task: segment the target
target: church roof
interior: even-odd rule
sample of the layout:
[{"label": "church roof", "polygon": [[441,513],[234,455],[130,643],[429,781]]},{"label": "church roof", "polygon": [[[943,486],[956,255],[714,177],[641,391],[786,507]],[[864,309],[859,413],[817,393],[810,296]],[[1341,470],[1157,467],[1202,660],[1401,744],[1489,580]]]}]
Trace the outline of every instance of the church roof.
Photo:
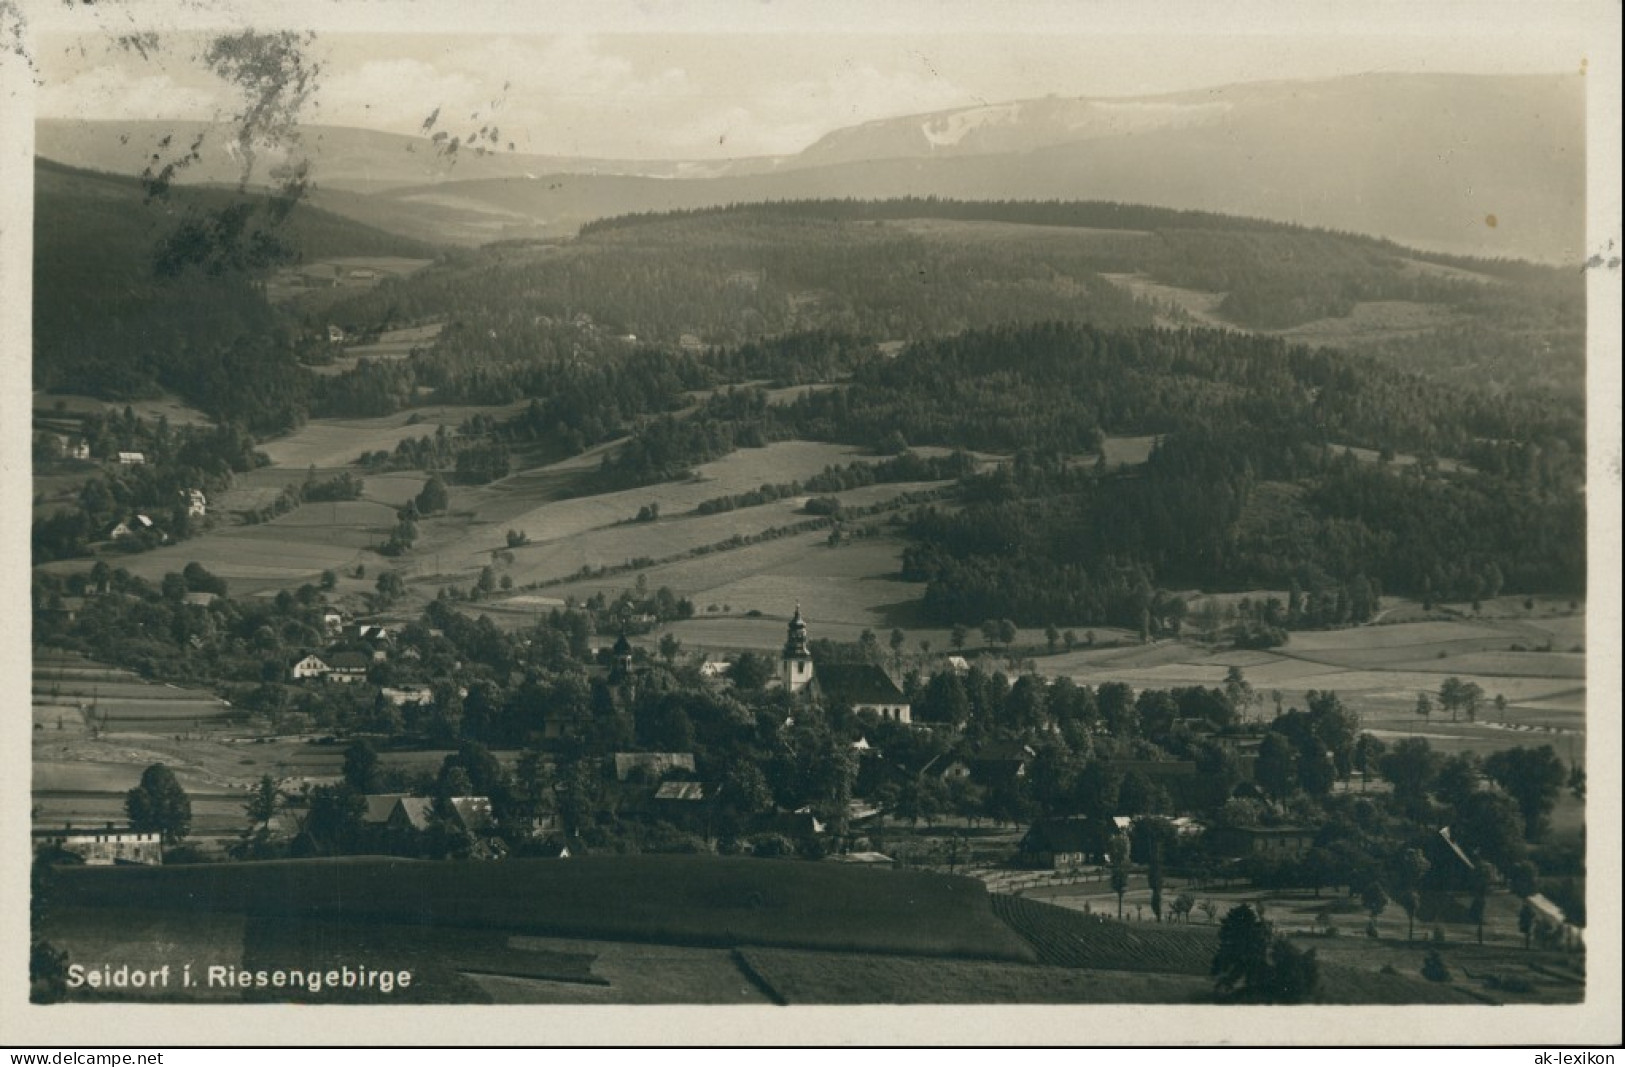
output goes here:
[{"label": "church roof", "polygon": [[903,693],[886,672],[876,665],[865,663],[831,663],[817,666],[816,682],[822,693],[833,701],[855,705],[866,704],[895,704],[903,702]]}]

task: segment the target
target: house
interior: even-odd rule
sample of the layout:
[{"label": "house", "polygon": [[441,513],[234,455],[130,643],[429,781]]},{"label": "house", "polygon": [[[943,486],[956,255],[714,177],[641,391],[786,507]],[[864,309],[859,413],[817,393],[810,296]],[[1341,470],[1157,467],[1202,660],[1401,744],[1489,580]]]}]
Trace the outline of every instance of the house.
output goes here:
[{"label": "house", "polygon": [[1312,828],[1289,826],[1270,827],[1220,827],[1207,832],[1218,854],[1235,857],[1262,856],[1278,859],[1299,858],[1313,847],[1318,831]]},{"label": "house", "polygon": [[331,668],[326,661],[316,654],[308,654],[296,662],[291,669],[291,677],[295,680],[326,677]]},{"label": "house", "polygon": [[328,670],[325,676],[327,680],[348,684],[365,680],[368,669],[373,661],[369,655],[356,652],[344,651],[331,654],[326,661]]},{"label": "house", "polygon": [[386,821],[386,828],[395,834],[420,833],[429,829],[433,815],[433,801],[429,798],[406,796],[397,799]]},{"label": "house", "polygon": [[108,822],[101,828],[75,828],[71,822],[61,829],[40,829],[32,832],[35,854],[52,849],[78,856],[86,865],[96,866],[137,864],[146,865],[161,865],[163,861],[162,839],[158,832],[142,831]]},{"label": "house", "polygon": [[336,344],[342,344],[346,339],[346,333],[342,328],[336,325],[330,324],[327,329],[327,335],[329,343]]},{"label": "house", "polygon": [[400,707],[410,704],[418,704],[426,707],[433,704],[433,694],[431,688],[426,685],[399,687],[383,686],[380,693],[395,706]]},{"label": "house", "polygon": [[1033,748],[1018,741],[990,741],[983,745],[969,760],[970,777],[986,785],[1026,777],[1027,767],[1036,754]]},{"label": "house", "polygon": [[693,753],[673,753],[651,752],[629,753],[614,753],[612,758],[617,781],[624,782],[638,778],[655,781],[661,780],[673,772],[685,772],[692,775],[697,770]]},{"label": "house", "polygon": [[855,712],[872,712],[882,719],[907,724],[911,719],[911,705],[895,682],[882,668],[870,663],[825,664],[818,668],[814,684],[817,693],[826,703],[850,707]]},{"label": "house", "polygon": [[363,797],[365,806],[360,819],[364,827],[379,829],[387,826],[398,802],[410,798],[409,794],[368,794]]},{"label": "house", "polygon": [[1024,859],[1032,866],[1053,870],[1072,868],[1103,861],[1107,844],[1115,829],[1111,822],[1080,817],[1042,819],[1035,821],[1021,841],[1019,848]]},{"label": "house", "polygon": [[646,811],[654,818],[691,831],[709,835],[711,820],[715,812],[718,788],[715,784],[692,781],[668,781],[660,783],[648,801]]},{"label": "house", "polygon": [[200,489],[188,489],[181,493],[187,504],[187,514],[192,517],[202,517],[207,515],[207,501],[205,493]]},{"label": "house", "polygon": [[706,661],[700,665],[699,672],[702,678],[715,679],[726,677],[733,665],[731,661],[719,658],[715,659],[708,657]]},{"label": "house", "polygon": [[462,796],[448,799],[451,821],[459,828],[471,834],[477,835],[488,832],[495,825],[490,798],[481,796]]},{"label": "house", "polygon": [[75,438],[68,444],[65,454],[70,458],[78,460],[89,460],[91,456],[91,450],[88,442],[81,438]]},{"label": "house", "polygon": [[136,514],[131,519],[118,523],[109,533],[109,538],[115,540],[129,538],[139,532],[149,532],[155,530],[156,526],[151,518],[144,514]]},{"label": "house", "polygon": [[117,460],[120,465],[127,466],[139,466],[146,464],[146,458],[143,452],[135,451],[119,451],[117,454]]},{"label": "house", "polygon": [[970,669],[970,662],[962,655],[953,654],[946,657],[946,661],[947,665],[951,671],[957,674],[963,675],[968,673]]},{"label": "house", "polygon": [[324,631],[330,638],[339,636],[343,633],[344,619],[343,614],[335,610],[327,610],[322,615]]},{"label": "house", "polygon": [[206,608],[211,606],[219,599],[219,595],[213,592],[193,591],[183,595],[183,602],[189,606],[201,607]]}]

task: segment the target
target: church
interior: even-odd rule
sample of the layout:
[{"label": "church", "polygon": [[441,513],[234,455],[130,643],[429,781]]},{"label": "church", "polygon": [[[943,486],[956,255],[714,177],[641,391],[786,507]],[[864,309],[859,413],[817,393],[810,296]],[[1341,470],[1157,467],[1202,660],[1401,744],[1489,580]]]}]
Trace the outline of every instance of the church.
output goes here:
[{"label": "church", "polygon": [[880,667],[871,663],[831,663],[815,667],[808,645],[808,630],[798,604],[790,621],[781,659],[780,682],[786,691],[823,704],[850,706],[854,712],[871,711],[881,719],[907,724],[911,723],[911,705],[893,679]]}]

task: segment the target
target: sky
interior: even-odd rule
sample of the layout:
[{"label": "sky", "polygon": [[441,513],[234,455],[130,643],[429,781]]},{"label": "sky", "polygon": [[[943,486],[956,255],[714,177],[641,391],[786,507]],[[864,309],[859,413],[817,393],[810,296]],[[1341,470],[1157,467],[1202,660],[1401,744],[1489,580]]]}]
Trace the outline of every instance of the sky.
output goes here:
[{"label": "sky", "polygon": [[[455,6],[423,1],[353,5],[342,19],[318,4],[311,50],[323,71],[304,120],[414,134],[435,110],[457,133],[494,124],[519,152],[564,156],[707,159],[794,153],[833,129],[886,117],[1045,96],[1134,96],[1206,89],[1246,81],[1325,77],[1373,72],[1572,73],[1587,60],[1583,20],[1557,17],[1574,5],[1440,4],[1395,8],[1373,3],[1355,22],[1336,11],[1252,3],[1227,5],[1222,19],[1170,4],[1131,17],[1087,3],[1057,7],[1042,0],[999,4],[943,3],[908,15],[909,0],[884,8],[834,0],[814,19],[808,6],[759,0],[687,5],[646,0],[616,19],[612,3],[573,19],[557,12],[545,23],[485,8],[479,0]],[[39,38],[37,116],[121,119],[205,119],[232,113],[226,88],[197,62],[199,17],[174,26],[132,0],[128,12],[102,5],[53,11]],[[114,35],[159,26],[159,48],[144,55],[114,43]],[[262,27],[245,0],[220,11],[219,28]]]}]

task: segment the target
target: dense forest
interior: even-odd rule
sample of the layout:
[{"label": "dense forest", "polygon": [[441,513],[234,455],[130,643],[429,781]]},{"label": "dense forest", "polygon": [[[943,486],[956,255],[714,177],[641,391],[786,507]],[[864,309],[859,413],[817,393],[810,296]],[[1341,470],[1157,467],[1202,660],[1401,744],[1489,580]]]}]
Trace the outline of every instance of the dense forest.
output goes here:
[{"label": "dense forest", "polygon": [[[1142,626],[1160,588],[1299,584],[1344,606],[1315,615],[1322,622],[1359,621],[1383,591],[1465,599],[1507,591],[1579,591],[1584,585],[1583,430],[1578,416],[1556,399],[1499,397],[1435,385],[1375,363],[1228,332],[1196,330],[1105,331],[1053,324],[973,332],[860,362],[844,388],[804,394],[789,404],[769,405],[761,389],[716,393],[686,420],[665,416],[647,425],[603,463],[604,484],[617,487],[674,476],[730,450],[792,437],[825,439],[894,452],[912,445],[947,445],[1014,454],[1014,462],[992,474],[962,476],[960,507],[916,515],[904,576],[928,582],[925,606],[943,624],[1006,616],[1030,625],[1070,620]],[[1158,435],[1149,463],[1127,471],[1079,461],[1109,433]],[[1395,448],[1415,451],[1417,462],[1395,463]],[[1369,447],[1375,462],[1358,460],[1350,446]],[[1445,471],[1438,456],[1466,458]]]}]

